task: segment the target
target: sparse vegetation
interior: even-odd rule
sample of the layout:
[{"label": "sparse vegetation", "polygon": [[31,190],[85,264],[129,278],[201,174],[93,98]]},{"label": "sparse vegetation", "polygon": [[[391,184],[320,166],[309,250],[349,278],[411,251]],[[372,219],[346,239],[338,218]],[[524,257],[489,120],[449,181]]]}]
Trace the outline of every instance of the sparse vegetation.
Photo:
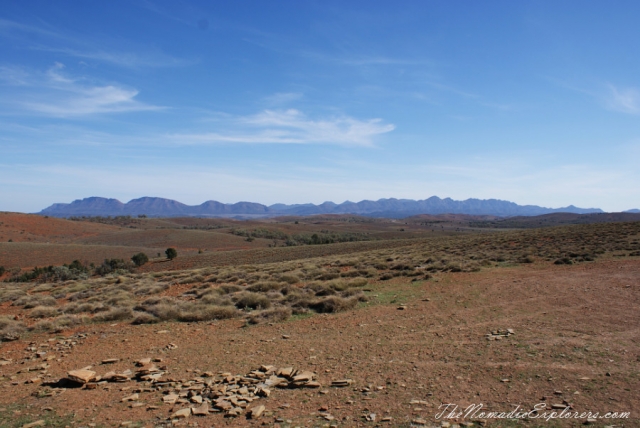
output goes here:
[{"label": "sparse vegetation", "polygon": [[176,258],[178,254],[176,249],[171,247],[165,250],[165,252],[167,259],[172,260]]},{"label": "sparse vegetation", "polygon": [[23,323],[9,317],[5,316],[0,317],[0,341],[11,341],[19,339],[20,335],[26,330]]},{"label": "sparse vegetation", "polygon": [[[0,302],[11,302],[11,306],[27,311],[27,319],[39,323],[39,329],[48,328],[58,329],[76,323],[121,321],[139,323],[150,323],[162,321],[201,321],[245,316],[248,323],[273,322],[290,316],[316,312],[330,313],[352,309],[368,299],[363,290],[369,282],[388,281],[404,278],[419,281],[452,272],[471,272],[490,267],[537,263],[564,264],[586,263],[600,257],[611,255],[631,256],[640,250],[640,222],[572,226],[514,231],[389,241],[356,242],[347,244],[319,245],[328,231],[308,235],[310,245],[296,246],[263,252],[236,252],[229,256],[222,252],[211,256],[226,257],[226,265],[212,266],[163,272],[135,273],[135,265],[140,266],[146,255],[140,251],[129,261],[117,258],[106,259],[96,267],[76,260],[66,265],[37,268],[27,271],[13,270],[0,294]],[[267,230],[256,229],[248,233],[235,230],[235,234],[270,236]],[[187,286],[179,295],[168,293],[174,285]],[[169,259],[174,259],[178,251],[171,246],[165,253]],[[64,304],[57,303],[63,298],[69,300]]]},{"label": "sparse vegetation", "polygon": [[131,259],[136,266],[139,267],[147,263],[149,260],[148,256],[145,253],[141,252],[136,254],[131,258]]}]

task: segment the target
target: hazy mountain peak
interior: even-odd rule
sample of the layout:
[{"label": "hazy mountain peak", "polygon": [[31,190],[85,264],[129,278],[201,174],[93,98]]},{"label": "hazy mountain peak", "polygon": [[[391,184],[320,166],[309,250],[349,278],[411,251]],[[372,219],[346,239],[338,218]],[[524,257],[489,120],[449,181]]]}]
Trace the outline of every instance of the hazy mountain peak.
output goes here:
[{"label": "hazy mountain peak", "polygon": [[[471,198],[463,201],[456,201],[448,197],[443,199],[435,196],[422,200],[388,198],[376,200],[364,200],[357,202],[346,201],[340,204],[328,201],[318,205],[308,203],[290,205],[278,203],[268,207],[259,203],[243,201],[232,204],[225,204],[214,200],[210,200],[196,206],[187,205],[174,200],[157,197],[144,196],[130,201],[124,204],[116,199],[93,197],[76,200],[69,204],[60,203],[54,204],[39,213],[60,217],[81,216],[145,215],[159,217],[186,216],[262,216],[332,214],[355,214],[367,216],[400,218],[420,214],[457,214],[505,216],[529,216],[561,212],[567,212],[579,214],[588,213],[599,213],[604,211],[596,208],[578,208],[573,205],[555,209],[531,205],[522,206],[509,201]],[[627,212],[638,212],[631,210]]]}]

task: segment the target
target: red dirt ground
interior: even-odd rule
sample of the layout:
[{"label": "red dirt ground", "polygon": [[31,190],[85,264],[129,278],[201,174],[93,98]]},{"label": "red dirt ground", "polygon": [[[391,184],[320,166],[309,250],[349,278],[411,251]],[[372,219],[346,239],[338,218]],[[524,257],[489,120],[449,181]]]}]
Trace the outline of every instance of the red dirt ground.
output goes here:
[{"label": "red dirt ground", "polygon": [[[410,283],[406,278],[371,285],[371,302],[351,312],[291,319],[285,322],[247,327],[239,320],[189,324],[171,323],[141,326],[97,324],[62,333],[66,336],[80,332],[88,334],[67,356],[49,352],[57,358],[49,362],[48,379],[57,380],[70,370],[92,365],[100,375],[110,370],[133,369],[133,361],[145,357],[162,357],[173,378],[192,379],[195,370],[243,374],[264,364],[314,370],[323,386],[338,378],[351,378],[356,383],[350,388],[275,390],[270,397],[256,403],[266,405],[267,413],[255,422],[242,417],[229,420],[215,413],[203,418],[191,417],[183,423],[198,426],[323,426],[321,407],[325,406],[339,426],[407,426],[419,417],[431,424],[441,424],[436,415],[442,402],[464,406],[481,403],[493,411],[512,411],[518,404],[528,410],[538,403],[569,403],[576,412],[631,411],[631,419],[600,421],[595,425],[640,426],[640,260],[618,261],[599,261],[574,266],[530,265],[512,268],[494,268],[475,273],[440,274],[428,281]],[[118,426],[124,421],[135,421],[141,426],[156,426],[181,406],[163,405],[160,392],[140,392],[141,408],[131,408],[120,400],[139,386],[133,382],[93,390],[69,389],[53,397],[36,398],[43,386],[24,383],[35,376],[24,369],[42,363],[24,348],[45,344],[56,335],[33,334],[18,341],[1,344],[0,356],[14,361],[0,367],[3,379],[0,385],[0,419],[10,417],[27,423],[52,414],[71,417],[68,426]],[[521,426],[579,426],[583,420],[568,421],[531,421]],[[499,341],[487,341],[484,335],[493,330],[512,328],[516,334]],[[503,421],[487,420],[488,426],[520,426]],[[115,365],[101,366],[101,359],[121,358]],[[367,422],[362,416],[376,413],[376,422]],[[169,342],[176,344],[178,349],[165,350]],[[370,385],[372,392],[365,394],[361,389]],[[405,310],[396,309],[401,302],[407,305]],[[384,417],[392,417],[391,422],[379,422]],[[148,405],[158,405],[158,409],[147,410]]]}]

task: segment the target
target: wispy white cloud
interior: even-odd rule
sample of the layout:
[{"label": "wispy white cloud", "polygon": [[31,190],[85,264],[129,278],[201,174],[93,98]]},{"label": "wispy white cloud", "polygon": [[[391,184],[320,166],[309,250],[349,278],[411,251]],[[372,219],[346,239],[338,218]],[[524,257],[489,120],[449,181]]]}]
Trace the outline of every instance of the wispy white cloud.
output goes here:
[{"label": "wispy white cloud", "polygon": [[64,47],[32,46],[31,49],[58,53],[72,57],[90,60],[94,60],[119,66],[132,68],[151,67],[164,67],[185,66],[194,64],[198,61],[176,58],[161,52],[154,52],[151,50],[141,53],[95,50],[81,50]]},{"label": "wispy white cloud", "polygon": [[276,93],[272,95],[264,98],[266,103],[272,106],[280,106],[288,104],[298,100],[302,99],[304,95],[299,92],[285,92],[281,93]]},{"label": "wispy white cloud", "polygon": [[[73,36],[44,24],[38,26],[25,24],[0,18],[0,34],[23,41],[28,48],[32,50],[56,53],[71,57],[97,61],[123,67],[133,68],[150,67],[171,67],[192,65],[198,61],[174,57],[149,46],[143,46],[137,51],[113,49],[105,49],[96,47],[96,42],[89,39]],[[33,40],[31,36],[35,36],[38,40]],[[105,45],[103,40],[99,45]]]},{"label": "wispy white cloud", "polygon": [[619,88],[611,84],[607,84],[609,92],[606,101],[606,105],[609,109],[635,115],[640,114],[640,91],[636,88],[632,87],[626,88]]},{"label": "wispy white cloud", "polygon": [[347,116],[343,116],[320,119],[311,119],[298,110],[291,109],[283,111],[266,110],[255,115],[234,118],[227,124],[227,129],[223,132],[215,132],[191,134],[174,134],[168,137],[179,144],[251,143],[249,144],[329,144],[349,146],[372,147],[376,137],[394,130],[396,125],[384,123],[381,119],[373,119],[361,120]]},{"label": "wispy white cloud", "polygon": [[136,100],[139,90],[126,88],[113,84],[102,85],[86,83],[84,79],[71,77],[64,73],[64,64],[56,63],[44,73],[36,73],[17,68],[5,68],[0,71],[0,79],[18,88],[19,92],[5,100],[4,104],[10,106],[9,114],[16,114],[17,110],[57,117],[83,116],[101,113],[116,113],[137,111],[158,110],[162,107],[147,104]]},{"label": "wispy white cloud", "polygon": [[65,38],[63,35],[52,29],[35,26],[16,22],[6,19],[0,18],[0,33],[7,35],[11,35],[17,33],[30,33],[42,35],[51,38],[61,39]]},{"label": "wispy white cloud", "polygon": [[609,83],[602,82],[586,84],[582,86],[569,82],[551,77],[546,78],[553,83],[564,88],[590,97],[607,109],[624,113],[636,115],[640,114],[640,90],[635,87],[622,87]]},{"label": "wispy white cloud", "polygon": [[14,86],[23,86],[28,85],[29,79],[30,81],[29,72],[25,69],[20,67],[0,66],[0,81],[2,81],[6,84]]}]

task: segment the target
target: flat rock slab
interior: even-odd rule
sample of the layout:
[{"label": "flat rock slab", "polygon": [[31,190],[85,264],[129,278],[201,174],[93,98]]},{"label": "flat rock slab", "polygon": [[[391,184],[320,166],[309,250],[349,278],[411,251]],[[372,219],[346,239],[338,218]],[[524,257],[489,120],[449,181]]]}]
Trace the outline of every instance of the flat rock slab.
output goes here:
[{"label": "flat rock slab", "polygon": [[251,419],[256,419],[260,417],[264,413],[265,409],[266,409],[264,405],[258,405],[250,410],[249,414]]},{"label": "flat rock slab", "polygon": [[89,370],[83,369],[78,370],[74,370],[67,372],[67,376],[70,380],[84,384],[93,380],[96,378],[96,372]]},{"label": "flat rock slab", "polygon": [[209,406],[207,402],[204,402],[201,406],[192,409],[192,411],[193,415],[198,416],[207,416],[209,413]]},{"label": "flat rock slab", "polygon": [[191,416],[192,410],[191,408],[183,408],[185,409],[181,409],[175,412],[171,415],[171,418],[187,418]]}]

